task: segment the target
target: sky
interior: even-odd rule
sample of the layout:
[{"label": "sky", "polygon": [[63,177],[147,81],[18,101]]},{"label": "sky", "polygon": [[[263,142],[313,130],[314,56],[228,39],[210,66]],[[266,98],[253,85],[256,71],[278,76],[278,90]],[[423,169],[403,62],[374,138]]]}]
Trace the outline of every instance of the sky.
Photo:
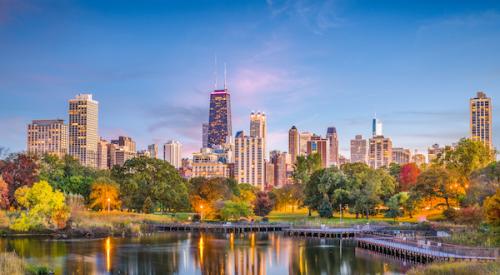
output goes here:
[{"label": "sky", "polygon": [[265,111],[268,123],[268,148],[288,151],[288,129],[294,124],[299,130],[325,135],[327,127],[335,126],[339,135],[341,153],[349,158],[349,142],[356,134],[371,135],[371,119],[376,115],[383,123],[384,135],[392,138],[394,147],[404,147],[423,152],[434,143],[450,144],[469,134],[469,99],[482,90],[493,99],[493,144],[500,148],[500,1],[355,1],[288,1],[284,0],[250,1],[112,1],[0,0],[0,145],[14,152],[26,150],[26,125],[33,119],[67,119],[68,100],[79,93],[92,93],[99,104],[99,135],[108,140],[123,134],[136,140],[138,149],[145,149],[148,144],[176,139],[182,142],[185,157],[201,147],[201,123],[208,121],[209,93],[213,90],[217,71],[218,87],[222,87],[225,62],[227,66],[227,84],[232,97],[233,131],[248,130],[250,111]]}]

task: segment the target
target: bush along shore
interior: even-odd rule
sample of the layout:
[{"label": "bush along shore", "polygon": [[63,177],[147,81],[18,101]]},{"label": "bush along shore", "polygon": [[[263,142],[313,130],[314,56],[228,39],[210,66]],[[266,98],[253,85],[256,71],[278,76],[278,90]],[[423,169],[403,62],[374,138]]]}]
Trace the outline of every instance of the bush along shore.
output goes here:
[{"label": "bush along shore", "polygon": [[469,275],[473,274],[490,275],[494,275],[499,274],[500,266],[500,262],[469,262],[466,261],[462,262],[455,262],[435,263],[425,266],[419,266],[412,269],[406,274],[410,275]]},{"label": "bush along shore", "polygon": [[29,264],[23,259],[13,252],[0,252],[0,274],[19,275],[36,275],[55,274],[49,268],[42,266],[37,266]]}]

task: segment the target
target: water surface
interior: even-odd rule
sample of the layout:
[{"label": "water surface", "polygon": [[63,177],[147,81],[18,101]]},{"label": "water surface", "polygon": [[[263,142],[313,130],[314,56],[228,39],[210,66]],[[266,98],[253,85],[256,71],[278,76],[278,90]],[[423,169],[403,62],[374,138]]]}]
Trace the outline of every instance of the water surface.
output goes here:
[{"label": "water surface", "polygon": [[369,252],[355,247],[352,241],[302,238],[291,238],[278,233],[217,234],[195,233],[179,233],[169,232],[131,238],[112,238],[88,240],[58,240],[35,238],[16,238],[0,239],[0,250],[5,251],[15,251],[31,263],[48,266],[58,274],[402,274],[411,266],[397,260]]}]

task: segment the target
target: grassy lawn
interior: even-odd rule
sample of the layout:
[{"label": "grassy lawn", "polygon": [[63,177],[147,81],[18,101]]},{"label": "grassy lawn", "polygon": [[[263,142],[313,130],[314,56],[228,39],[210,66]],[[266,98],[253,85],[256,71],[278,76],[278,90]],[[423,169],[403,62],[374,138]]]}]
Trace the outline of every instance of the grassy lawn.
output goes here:
[{"label": "grassy lawn", "polygon": [[500,266],[500,262],[465,262],[454,262],[436,263],[425,266],[420,266],[413,268],[406,274],[413,275],[456,275],[468,275],[475,274],[488,275],[499,274]]}]

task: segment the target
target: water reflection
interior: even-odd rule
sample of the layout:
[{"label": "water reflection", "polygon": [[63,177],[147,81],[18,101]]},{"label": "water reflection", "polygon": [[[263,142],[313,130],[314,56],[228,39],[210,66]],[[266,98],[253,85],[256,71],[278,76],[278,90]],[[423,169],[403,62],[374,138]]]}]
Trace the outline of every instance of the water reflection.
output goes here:
[{"label": "water reflection", "polygon": [[30,239],[24,238],[0,239],[0,250],[15,251],[33,263],[50,266],[58,274],[227,274],[367,274],[402,273],[410,267],[392,259],[356,249],[351,241],[328,240],[297,238],[291,238],[278,234],[253,233],[249,234],[164,233],[136,238],[110,238],[95,240],[74,240],[60,241],[45,239]]}]

